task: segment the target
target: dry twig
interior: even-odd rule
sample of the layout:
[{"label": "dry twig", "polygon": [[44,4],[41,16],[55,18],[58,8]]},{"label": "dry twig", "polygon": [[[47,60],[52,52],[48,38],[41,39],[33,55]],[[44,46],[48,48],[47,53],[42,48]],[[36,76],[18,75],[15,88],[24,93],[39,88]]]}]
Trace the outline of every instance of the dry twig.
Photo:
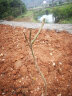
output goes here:
[{"label": "dry twig", "polygon": [[35,36],[33,40],[31,40],[31,29],[30,31],[29,38],[29,42],[25,34],[24,32],[24,36],[26,40],[26,43],[27,41],[29,48],[30,46],[31,51],[34,61],[35,67],[36,67],[38,71],[41,76],[42,80],[43,78],[45,89],[45,95],[43,96],[47,96],[47,83],[45,78],[38,65],[33,51],[33,47],[32,46],[40,33],[44,25],[45,20],[44,18],[41,26],[39,30]]}]

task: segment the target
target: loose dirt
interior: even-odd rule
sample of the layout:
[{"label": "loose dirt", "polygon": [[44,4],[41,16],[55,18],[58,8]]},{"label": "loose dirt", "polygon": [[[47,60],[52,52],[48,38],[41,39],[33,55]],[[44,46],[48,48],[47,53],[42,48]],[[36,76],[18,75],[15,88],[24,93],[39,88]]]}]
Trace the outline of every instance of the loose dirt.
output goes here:
[{"label": "loose dirt", "polygon": [[[14,27],[7,25],[0,25],[0,96],[42,96],[42,93],[44,89],[44,83],[36,69],[34,65],[33,59],[31,53],[31,52],[25,40],[23,33],[24,31],[26,34],[28,38],[29,34],[29,33],[31,29],[20,27]],[[52,30],[45,30],[43,29],[40,34],[35,43],[33,46],[34,53],[39,66],[47,81],[47,92],[48,96],[72,96],[72,34],[70,34],[64,31],[56,33],[56,31]],[[38,31],[38,29],[32,29],[32,40],[34,36]]]}]

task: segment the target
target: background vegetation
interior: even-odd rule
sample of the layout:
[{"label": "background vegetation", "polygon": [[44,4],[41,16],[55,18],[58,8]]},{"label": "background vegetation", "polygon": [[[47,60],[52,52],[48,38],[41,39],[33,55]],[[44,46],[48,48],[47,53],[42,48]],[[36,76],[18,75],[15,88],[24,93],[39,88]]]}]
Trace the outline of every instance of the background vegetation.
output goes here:
[{"label": "background vegetation", "polygon": [[36,7],[36,9],[27,10],[25,4],[20,0],[0,0],[0,19],[12,20],[13,18],[13,20],[24,21],[38,22],[38,17],[46,14],[46,15],[50,14],[50,13],[54,15],[55,19],[55,23],[66,23],[64,24],[68,23],[66,24],[71,23],[72,23],[72,3],[70,2],[71,3],[67,2],[69,3],[64,3],[58,2],[60,3],[54,3],[54,6],[52,6],[46,7],[48,6],[44,7],[44,6],[40,9]]},{"label": "background vegetation", "polygon": [[52,11],[55,18],[56,23],[59,22],[65,23],[69,21],[70,23],[70,19],[72,24],[72,4],[66,4],[68,5],[64,5],[59,7],[52,8],[54,9]]},{"label": "background vegetation", "polygon": [[66,4],[57,6],[56,6],[48,8],[38,10],[34,11],[33,10],[34,15],[34,19],[37,20],[38,18],[38,16],[42,16],[43,15],[52,13],[55,18],[55,23],[72,23],[72,3],[67,4],[69,3]]},{"label": "background vegetation", "polygon": [[21,15],[21,14],[26,12],[26,7],[24,3],[20,0],[0,0],[0,19],[2,19],[6,18],[4,19],[9,18],[7,19],[11,18],[12,20],[13,17],[17,17],[17,16]]}]

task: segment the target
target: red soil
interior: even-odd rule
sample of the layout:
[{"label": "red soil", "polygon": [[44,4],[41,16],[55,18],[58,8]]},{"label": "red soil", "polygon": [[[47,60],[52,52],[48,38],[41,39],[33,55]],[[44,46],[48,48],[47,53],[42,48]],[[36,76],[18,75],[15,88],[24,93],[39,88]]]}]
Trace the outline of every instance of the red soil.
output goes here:
[{"label": "red soil", "polygon": [[[19,27],[15,27],[4,25],[0,25],[0,96],[41,96],[42,92],[42,87],[44,90],[44,84],[42,79],[41,78],[34,65],[33,60],[30,49],[29,48],[26,42],[24,37],[23,32],[26,32],[27,37],[28,36],[30,29],[23,28]],[[68,33],[63,31],[63,32],[56,33],[56,31],[48,30],[42,30],[41,34],[40,34],[35,43],[33,46],[34,51],[35,55],[36,58],[40,68],[44,75],[47,81],[47,90],[48,96],[72,96],[72,35]],[[37,33],[38,29],[32,29],[32,39],[36,33]]]}]

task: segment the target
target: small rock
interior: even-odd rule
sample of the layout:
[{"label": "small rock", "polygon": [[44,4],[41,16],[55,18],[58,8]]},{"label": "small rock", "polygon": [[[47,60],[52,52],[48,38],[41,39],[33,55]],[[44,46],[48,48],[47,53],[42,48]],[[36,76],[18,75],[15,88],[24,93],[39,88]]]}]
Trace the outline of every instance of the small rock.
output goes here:
[{"label": "small rock", "polygon": [[11,76],[10,73],[9,76]]},{"label": "small rock", "polygon": [[54,67],[56,65],[54,61],[53,64]]},{"label": "small rock", "polygon": [[22,61],[21,60],[17,60],[14,65],[15,65],[16,70],[17,69],[21,67],[22,65]]},{"label": "small rock", "polygon": [[27,30],[25,29],[22,31],[25,32]]},{"label": "small rock", "polygon": [[1,52],[0,57],[5,55],[2,53]]},{"label": "small rock", "polygon": [[24,85],[24,81],[22,84]]},{"label": "small rock", "polygon": [[47,44],[50,46],[51,46],[51,44]]},{"label": "small rock", "polygon": [[51,81],[49,81],[49,84],[51,84]]},{"label": "small rock", "polygon": [[61,67],[59,70],[62,71]]},{"label": "small rock", "polygon": [[28,76],[26,76],[26,79],[28,79]]},{"label": "small rock", "polygon": [[56,75],[55,78],[56,79],[57,79]]},{"label": "small rock", "polygon": [[39,91],[41,89],[38,87],[33,91]]},{"label": "small rock", "polygon": [[20,83],[22,82],[20,81],[19,81]]},{"label": "small rock", "polygon": [[64,77],[64,75],[61,76]]},{"label": "small rock", "polygon": [[68,88],[70,85],[67,85]]},{"label": "small rock", "polygon": [[59,62],[60,65],[62,65],[62,62]]},{"label": "small rock", "polygon": [[4,50],[4,47],[1,48]]},{"label": "small rock", "polygon": [[2,59],[2,61],[5,61],[5,59]]},{"label": "small rock", "polygon": [[13,89],[12,92],[15,92]]},{"label": "small rock", "polygon": [[1,78],[3,76],[1,73]]},{"label": "small rock", "polygon": [[51,56],[54,54],[50,53]]},{"label": "small rock", "polygon": [[59,96],[61,96],[61,94],[56,95]]},{"label": "small rock", "polygon": [[41,43],[46,43],[44,41]]},{"label": "small rock", "polygon": [[41,95],[42,96],[44,96],[43,92]]},{"label": "small rock", "polygon": [[22,75],[18,74],[18,78],[19,77]]},{"label": "small rock", "polygon": [[53,48],[49,48],[50,51],[53,51],[55,49]]},{"label": "small rock", "polygon": [[19,47],[19,45],[16,46]]},{"label": "small rock", "polygon": [[30,92],[33,93],[33,91]]},{"label": "small rock", "polygon": [[13,71],[13,68],[11,68],[11,71]]},{"label": "small rock", "polygon": [[24,80],[23,76],[22,79],[23,80]]},{"label": "small rock", "polygon": [[57,80],[58,82],[58,79]]},{"label": "small rock", "polygon": [[5,95],[5,93],[2,93],[2,95]]},{"label": "small rock", "polygon": [[37,87],[37,91],[41,90],[39,89],[41,88]]}]

